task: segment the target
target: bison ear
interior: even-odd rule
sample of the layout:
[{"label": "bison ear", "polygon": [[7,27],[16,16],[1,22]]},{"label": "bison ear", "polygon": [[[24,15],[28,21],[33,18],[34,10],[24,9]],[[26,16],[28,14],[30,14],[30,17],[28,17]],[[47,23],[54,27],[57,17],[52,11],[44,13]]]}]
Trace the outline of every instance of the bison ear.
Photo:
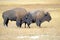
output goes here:
[{"label": "bison ear", "polygon": [[50,13],[46,12],[45,16],[46,16]]},{"label": "bison ear", "polygon": [[47,16],[47,14],[44,15]]},{"label": "bison ear", "polygon": [[49,12],[46,12],[46,14],[49,14]]}]

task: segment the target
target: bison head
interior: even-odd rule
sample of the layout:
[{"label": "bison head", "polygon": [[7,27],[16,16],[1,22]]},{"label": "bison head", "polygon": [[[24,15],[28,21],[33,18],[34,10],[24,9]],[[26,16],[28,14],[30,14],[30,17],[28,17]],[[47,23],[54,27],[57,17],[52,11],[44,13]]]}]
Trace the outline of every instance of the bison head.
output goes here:
[{"label": "bison head", "polygon": [[43,18],[44,21],[48,21],[48,22],[52,19],[49,13],[50,12],[46,12],[45,16]]}]

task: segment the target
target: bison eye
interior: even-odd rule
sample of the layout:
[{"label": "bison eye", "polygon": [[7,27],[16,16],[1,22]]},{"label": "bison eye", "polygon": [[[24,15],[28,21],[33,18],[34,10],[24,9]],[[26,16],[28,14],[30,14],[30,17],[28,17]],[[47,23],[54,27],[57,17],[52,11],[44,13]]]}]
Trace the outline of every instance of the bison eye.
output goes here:
[{"label": "bison eye", "polygon": [[27,17],[26,19],[28,19]]},{"label": "bison eye", "polygon": [[47,16],[46,14],[45,16]]},{"label": "bison eye", "polygon": [[40,20],[40,22],[41,22],[41,21]]}]

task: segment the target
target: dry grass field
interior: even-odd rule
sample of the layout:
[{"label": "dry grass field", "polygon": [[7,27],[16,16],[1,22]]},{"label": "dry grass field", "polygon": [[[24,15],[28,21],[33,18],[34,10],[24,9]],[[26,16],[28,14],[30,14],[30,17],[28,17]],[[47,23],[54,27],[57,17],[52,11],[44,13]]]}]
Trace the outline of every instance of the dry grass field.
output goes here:
[{"label": "dry grass field", "polygon": [[[0,5],[0,40],[60,40],[60,5],[41,5],[38,4],[34,5]],[[41,28],[37,27],[35,23],[32,23],[30,26],[31,28],[26,27],[28,28],[24,28],[25,25],[23,23],[22,28],[20,28],[16,26],[16,22],[14,21],[10,22],[12,21],[9,21],[8,27],[6,27],[3,25],[3,21],[2,14],[3,12],[9,9],[16,8],[17,8],[20,7],[24,8],[28,11],[35,10],[33,9],[38,9],[42,10],[49,11],[50,15],[51,15],[52,19],[50,22],[46,22],[42,23]]]}]

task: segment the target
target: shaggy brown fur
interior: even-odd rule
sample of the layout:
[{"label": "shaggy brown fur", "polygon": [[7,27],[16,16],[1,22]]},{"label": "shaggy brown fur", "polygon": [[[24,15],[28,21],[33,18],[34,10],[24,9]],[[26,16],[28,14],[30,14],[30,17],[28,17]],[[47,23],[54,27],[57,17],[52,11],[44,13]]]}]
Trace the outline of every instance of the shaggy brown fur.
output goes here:
[{"label": "shaggy brown fur", "polygon": [[8,22],[9,20],[14,21],[16,21],[16,25],[19,26],[21,26],[22,22],[22,19],[27,13],[26,9],[22,8],[13,8],[15,9],[11,9],[3,12],[2,16],[4,20],[4,25],[8,26]]}]

